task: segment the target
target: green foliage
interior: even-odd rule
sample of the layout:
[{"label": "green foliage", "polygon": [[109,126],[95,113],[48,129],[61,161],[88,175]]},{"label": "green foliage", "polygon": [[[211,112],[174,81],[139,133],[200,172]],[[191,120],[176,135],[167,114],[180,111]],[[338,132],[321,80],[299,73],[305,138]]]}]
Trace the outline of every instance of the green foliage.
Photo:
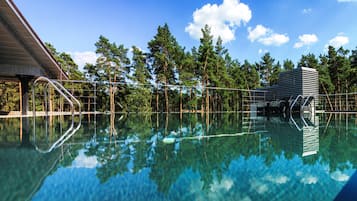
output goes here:
[{"label": "green foliage", "polygon": [[110,43],[109,39],[105,38],[104,36],[100,36],[98,41],[95,44],[96,48],[96,52],[99,56],[96,62],[96,70],[98,74],[97,81],[121,82],[125,83],[125,79],[129,69],[127,65],[131,62],[127,57],[128,49],[121,45],[118,46],[114,43]]},{"label": "green foliage", "polygon": [[178,53],[180,52],[181,48],[174,37],[171,33],[167,24],[163,26],[158,26],[157,33],[154,37],[148,44],[149,52],[150,50],[149,57],[149,61],[151,65],[153,70],[153,74],[155,75],[155,82],[158,84],[164,84],[164,90],[166,109],[168,113],[169,109],[168,84],[175,84],[176,80],[175,75],[175,71],[177,67],[178,60]]},{"label": "green foliage", "polygon": [[335,93],[339,93],[354,92],[356,89],[356,85],[357,81],[356,76],[356,64],[355,60],[356,56],[356,52],[352,51],[352,53],[349,57],[349,50],[346,50],[342,47],[337,50],[333,47],[329,45],[327,55],[320,55],[318,59],[314,54],[303,55],[298,63],[298,67],[307,67],[317,69],[319,73],[319,87],[320,93],[328,93],[326,94]]},{"label": "green foliage", "polygon": [[260,83],[260,79],[258,71],[256,66],[251,64],[246,60],[245,59],[243,66],[242,64],[242,69],[244,73],[246,87],[244,88],[249,90],[251,89],[255,89],[261,86]]},{"label": "green foliage", "polygon": [[[240,101],[238,92],[218,89],[222,88],[253,89],[276,84],[281,71],[286,71],[294,69],[295,65],[290,59],[285,59],[282,64],[271,56],[269,52],[264,54],[259,62],[251,63],[245,59],[241,64],[237,59],[231,58],[220,37],[214,42],[209,25],[202,28],[202,36],[198,47],[194,47],[188,51],[181,47],[170,31],[168,24],[158,27],[156,35],[148,43],[148,52],[144,52],[136,46],[132,46],[132,56],[130,60],[127,55],[129,50],[122,45],[118,45],[101,35],[95,45],[98,58],[95,64],[85,64],[83,73],[79,70],[77,65],[68,53],[58,52],[52,44],[46,42],[46,46],[71,80],[84,80],[97,82],[96,97],[97,111],[108,111],[113,102],[118,111],[149,112],[193,110],[211,111],[224,110],[235,110]],[[357,48],[351,51],[341,48],[336,49],[330,45],[327,52],[317,57],[311,53],[302,56],[295,67],[307,67],[317,69],[319,73],[319,87],[320,93],[344,93],[357,91]],[[19,109],[18,83],[7,83],[1,83],[0,96],[0,102],[1,110],[10,111]],[[65,87],[78,97],[93,97],[94,84],[90,83],[76,84],[64,82]],[[80,103],[88,105],[86,109],[93,110],[90,98],[82,98]],[[36,105],[37,109],[44,109],[44,104],[38,101]],[[59,105],[59,101],[54,101],[54,108]],[[113,81],[117,84],[108,84]],[[114,100],[109,98],[114,96]]]},{"label": "green foliage", "polygon": [[289,59],[287,59],[283,61],[283,69],[286,71],[293,70],[294,68],[294,63]]},{"label": "green foliage", "polygon": [[68,76],[70,80],[84,80],[84,75],[78,68],[78,66],[74,61],[70,55],[64,52],[57,52],[56,48],[51,44],[49,43],[45,43],[47,47],[56,60],[60,65],[63,70]]},{"label": "green foliage", "polygon": [[131,65],[133,73],[131,80],[139,85],[133,87],[129,89],[129,93],[126,97],[126,101],[128,106],[128,110],[132,112],[142,112],[149,113],[152,111],[151,104],[152,100],[150,86],[150,82],[151,76],[146,60],[146,55],[137,47],[133,46],[132,48],[133,50],[132,65]]},{"label": "green foliage", "polygon": [[6,112],[12,111],[19,110],[20,95],[19,88],[19,83],[13,82],[0,82],[0,111],[8,111]]},{"label": "green foliage", "polygon": [[264,86],[268,85],[272,85],[274,81],[274,79],[272,79],[273,69],[275,59],[274,59],[271,57],[269,51],[262,56],[260,63],[256,63],[256,64],[259,75],[261,79],[261,84]]},{"label": "green foliage", "polygon": [[349,75],[348,80],[350,80],[349,88],[349,92],[350,91],[356,92],[357,90],[357,46],[355,50],[352,50],[352,54],[351,54],[349,59],[350,61],[350,67],[351,67],[349,72],[348,73]]}]

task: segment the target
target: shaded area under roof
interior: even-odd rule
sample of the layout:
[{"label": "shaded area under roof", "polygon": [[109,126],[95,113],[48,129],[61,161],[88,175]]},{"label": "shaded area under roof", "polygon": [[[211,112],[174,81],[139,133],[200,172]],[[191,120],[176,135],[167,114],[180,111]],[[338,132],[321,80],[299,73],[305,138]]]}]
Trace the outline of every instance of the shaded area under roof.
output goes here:
[{"label": "shaded area under roof", "polygon": [[13,0],[0,0],[0,75],[0,79],[4,80],[11,79],[18,79],[19,76],[45,76],[51,78],[64,79],[68,79],[67,75],[64,72],[46,47],[34,31],[21,13],[12,1]]}]

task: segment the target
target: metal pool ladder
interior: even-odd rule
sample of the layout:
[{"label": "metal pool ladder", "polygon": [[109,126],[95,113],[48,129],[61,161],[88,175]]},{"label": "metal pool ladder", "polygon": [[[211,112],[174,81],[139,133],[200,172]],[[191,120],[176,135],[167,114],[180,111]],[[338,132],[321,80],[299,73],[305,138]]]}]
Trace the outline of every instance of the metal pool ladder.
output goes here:
[{"label": "metal pool ladder", "polygon": [[300,110],[300,114],[302,117],[303,109],[304,107],[311,103],[312,100],[314,100],[314,96],[313,95],[309,95],[305,97],[301,95],[298,95],[294,100],[291,105],[290,108],[290,116],[292,115],[292,111],[295,105],[298,101],[299,100],[301,99]]},{"label": "metal pool ladder", "polygon": [[[46,83],[44,93],[46,109],[45,112],[46,117],[48,116],[47,105],[47,90],[49,85],[51,85],[69,104],[71,108],[71,114],[72,118],[71,121],[71,125],[69,129],[55,142],[52,145],[48,150],[43,150],[39,148],[36,145],[36,149],[40,152],[43,153],[47,153],[61,146],[66,141],[75,133],[78,131],[81,125],[81,104],[78,99],[73,96],[64,86],[57,81],[55,80],[51,80],[46,77],[40,76],[34,81],[32,90],[33,110],[33,121],[34,139],[36,135],[35,127],[36,127],[35,123],[36,115],[35,93],[35,89],[37,82],[42,81],[48,82]],[[75,108],[73,102],[74,101],[78,106],[79,118],[79,122],[75,129],[74,127],[74,121],[75,113],[74,115]]]}]

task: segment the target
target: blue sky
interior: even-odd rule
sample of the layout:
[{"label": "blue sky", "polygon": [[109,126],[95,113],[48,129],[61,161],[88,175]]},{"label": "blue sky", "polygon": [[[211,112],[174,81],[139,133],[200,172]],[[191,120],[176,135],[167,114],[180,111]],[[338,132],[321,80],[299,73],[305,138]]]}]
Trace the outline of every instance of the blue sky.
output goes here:
[{"label": "blue sky", "polygon": [[281,62],[287,58],[297,62],[303,54],[313,53],[317,55],[324,53],[326,45],[341,46],[351,50],[357,47],[357,0],[273,0],[269,1],[259,0],[171,0],[107,0],[103,1],[95,0],[37,0],[33,1],[23,0],[13,0],[20,10],[43,41],[52,43],[58,51],[70,53],[81,67],[86,62],[95,62],[95,43],[102,34],[111,41],[129,48],[134,45],[146,50],[147,44],[156,33],[158,26],[167,23],[172,33],[180,44],[188,49],[199,45],[200,28],[205,24],[210,24],[213,35],[222,37],[232,57],[242,62],[246,59],[251,62],[259,61],[264,52],[269,52],[276,60]]}]

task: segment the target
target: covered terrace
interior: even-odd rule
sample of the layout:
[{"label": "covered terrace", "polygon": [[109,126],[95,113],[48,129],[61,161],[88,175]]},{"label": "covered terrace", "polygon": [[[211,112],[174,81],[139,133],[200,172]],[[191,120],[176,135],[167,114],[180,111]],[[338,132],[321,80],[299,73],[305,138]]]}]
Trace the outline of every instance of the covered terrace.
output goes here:
[{"label": "covered terrace", "polygon": [[64,80],[69,78],[67,76],[45,45],[38,36],[16,6],[12,0],[0,0],[0,81],[11,81],[20,83],[20,91],[21,95],[20,102],[20,110],[22,115],[26,115],[28,110],[29,92],[29,84],[35,77],[44,76],[50,78]]}]

